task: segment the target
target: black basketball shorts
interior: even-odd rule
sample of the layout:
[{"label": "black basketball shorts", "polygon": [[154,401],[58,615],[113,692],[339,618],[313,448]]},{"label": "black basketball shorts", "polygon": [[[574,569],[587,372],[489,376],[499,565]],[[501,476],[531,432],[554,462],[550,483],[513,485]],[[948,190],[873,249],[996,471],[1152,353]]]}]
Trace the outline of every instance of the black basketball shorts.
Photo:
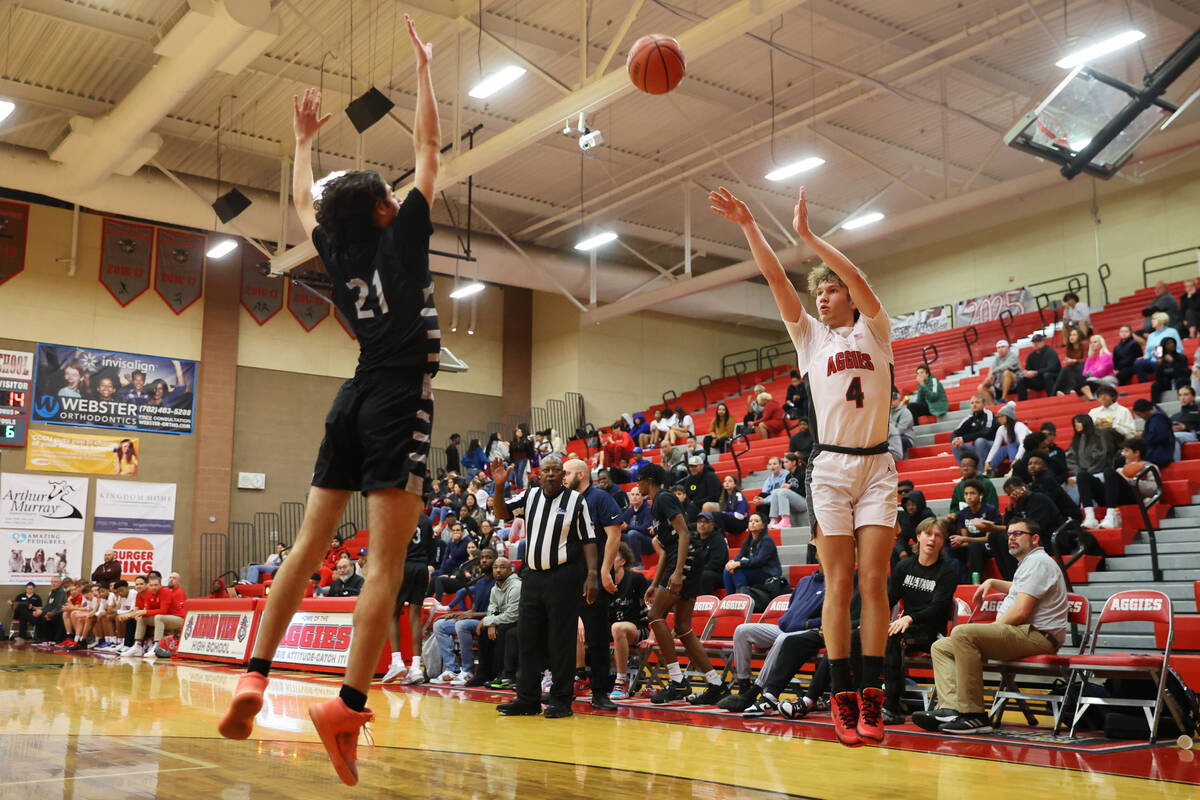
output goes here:
[{"label": "black basketball shorts", "polygon": [[[696,563],[696,548],[693,544],[689,551],[682,570],[683,581],[679,599],[685,600],[698,598],[701,593],[701,581],[703,573]],[[668,589],[669,580],[674,571],[678,559],[677,546],[673,545],[664,555],[664,567],[662,589]]]},{"label": "black basketball shorts", "polygon": [[401,586],[396,599],[396,608],[409,604],[420,607],[424,601],[429,581],[429,574],[428,565],[421,563],[406,563]]}]

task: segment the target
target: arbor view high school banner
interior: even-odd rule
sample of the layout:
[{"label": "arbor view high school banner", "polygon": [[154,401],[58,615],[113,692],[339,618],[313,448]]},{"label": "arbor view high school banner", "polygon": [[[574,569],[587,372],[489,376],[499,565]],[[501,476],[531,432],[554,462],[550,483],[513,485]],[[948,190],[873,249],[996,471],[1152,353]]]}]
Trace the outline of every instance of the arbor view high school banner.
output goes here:
[{"label": "arbor view high school banner", "polygon": [[154,227],[106,218],[103,223],[102,234],[102,255],[100,271],[100,281],[119,304],[125,306],[148,289],[151,269]]},{"label": "arbor view high school banner", "polygon": [[82,573],[84,535],[82,531],[77,532],[19,529],[0,531],[0,546],[4,546],[5,570],[0,575],[0,583],[11,585],[22,585],[29,581],[39,584],[48,584],[52,576],[60,574],[78,578]]},{"label": "arbor view high school banner", "polygon": [[162,483],[124,482],[98,479],[96,483],[96,503],[94,513],[94,530],[98,532],[172,534],[174,530],[176,483]]},{"label": "arbor view high school banner", "polygon": [[83,531],[88,495],[88,479],[11,473],[2,473],[0,477],[0,528],[12,529]]},{"label": "arbor view high school banner", "polygon": [[165,357],[38,343],[34,386],[33,420],[55,424],[182,434],[192,432],[196,362]]},{"label": "arbor view high school banner", "polygon": [[205,258],[205,237],[200,234],[160,228],[157,232],[155,280],[155,290],[176,314],[180,314],[201,296]]},{"label": "arbor view high school banner", "polygon": [[30,206],[26,204],[0,201],[0,284],[2,284],[23,270],[27,243],[28,221]]},{"label": "arbor view high school banner", "polygon": [[93,536],[92,557],[91,562],[93,570],[104,562],[104,554],[110,550],[114,551],[122,566],[122,579],[132,582],[138,575],[145,575],[153,569],[164,575],[169,575],[172,570],[173,544],[174,536],[159,534],[141,534],[137,535],[96,532]]},{"label": "arbor view high school banner", "polygon": [[132,476],[137,474],[140,443],[138,438],[92,434],[61,433],[56,430],[30,430],[26,456],[25,467],[29,470],[106,475],[118,474]]}]

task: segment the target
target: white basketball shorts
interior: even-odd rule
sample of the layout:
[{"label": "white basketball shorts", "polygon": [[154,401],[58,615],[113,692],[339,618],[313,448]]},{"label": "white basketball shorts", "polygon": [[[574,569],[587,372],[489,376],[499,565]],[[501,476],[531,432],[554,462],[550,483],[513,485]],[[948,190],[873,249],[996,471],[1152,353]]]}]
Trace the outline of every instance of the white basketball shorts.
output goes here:
[{"label": "white basketball shorts", "polygon": [[864,456],[821,451],[812,462],[809,483],[809,504],[823,535],[853,535],[856,530],[867,525],[879,525],[894,529],[897,516],[897,471],[892,456],[887,453]]}]

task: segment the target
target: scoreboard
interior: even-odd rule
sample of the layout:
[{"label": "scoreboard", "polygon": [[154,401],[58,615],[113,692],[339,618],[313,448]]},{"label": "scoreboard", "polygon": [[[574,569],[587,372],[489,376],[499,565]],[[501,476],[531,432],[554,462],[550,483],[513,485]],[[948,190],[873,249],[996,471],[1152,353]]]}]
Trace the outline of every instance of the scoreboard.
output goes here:
[{"label": "scoreboard", "polygon": [[[0,389],[0,446],[24,447],[27,442],[27,434],[29,415],[29,407],[32,396],[29,382],[24,382],[24,389]],[[10,386],[16,382],[6,381]]]}]

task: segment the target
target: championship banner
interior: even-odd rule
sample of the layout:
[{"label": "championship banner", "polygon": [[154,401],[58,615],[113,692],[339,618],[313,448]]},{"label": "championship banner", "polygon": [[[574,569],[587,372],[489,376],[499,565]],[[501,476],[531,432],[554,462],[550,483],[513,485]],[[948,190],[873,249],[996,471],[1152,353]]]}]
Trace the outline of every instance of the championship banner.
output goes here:
[{"label": "championship banner", "polygon": [[88,434],[60,433],[56,431],[35,429],[30,431],[29,442],[26,452],[25,466],[26,470],[104,475],[136,475],[141,439]]},{"label": "championship banner", "polygon": [[223,661],[243,663],[248,659],[261,614],[260,601],[252,599],[198,599],[185,601],[185,619],[176,656],[190,656],[205,660]]},{"label": "championship banner", "polygon": [[155,290],[176,314],[180,314],[201,296],[206,240],[202,234],[159,228],[157,232],[155,280]]},{"label": "championship banner", "polygon": [[288,307],[290,312],[305,329],[309,332],[328,316],[330,305],[320,296],[308,288],[290,280],[288,292]]},{"label": "championship banner", "polygon": [[148,289],[153,249],[154,227],[105,218],[102,227],[102,244],[99,280],[119,304],[125,306]]},{"label": "championship banner", "polygon": [[[54,424],[178,434],[192,433],[194,392],[197,362],[155,356],[45,344],[38,344],[32,420]],[[119,474],[133,474],[127,460]]]},{"label": "championship banner", "polygon": [[269,259],[252,246],[243,242],[241,246],[242,258],[242,277],[240,303],[261,327],[283,307],[284,279],[277,277],[273,278],[265,274],[269,267]]},{"label": "championship banner", "polygon": [[138,575],[145,575],[153,569],[164,575],[169,575],[172,570],[172,562],[174,537],[170,535],[156,534],[145,534],[133,535],[96,532],[93,536],[91,559],[91,569],[93,570],[104,562],[104,554],[113,549],[122,566],[122,579],[132,582]]},{"label": "championship banner", "polygon": [[174,526],[176,495],[176,483],[164,483],[125,482],[97,479],[96,484],[96,501],[93,526],[96,532],[155,534],[173,534]]},{"label": "championship banner", "polygon": [[2,473],[0,477],[0,528],[34,530],[83,531],[88,495],[88,479],[12,473]]},{"label": "championship banner", "polygon": [[20,386],[9,385],[6,381],[25,383],[32,381],[33,376],[34,354],[30,352],[0,350],[0,389],[19,389]]},{"label": "championship banner", "polygon": [[0,531],[0,540],[3,544],[7,566],[5,572],[0,573],[0,584],[22,585],[29,581],[39,584],[49,584],[52,575],[65,575],[78,578],[82,573],[84,536],[83,531],[73,532],[19,529]]},{"label": "championship banner", "polygon": [[0,284],[2,284],[23,270],[27,246],[29,206],[25,204],[0,201]]},{"label": "championship banner", "polygon": [[944,331],[951,329],[950,318],[947,305],[925,309],[891,318],[891,330],[892,342],[928,333]]},{"label": "championship banner", "polygon": [[956,304],[955,327],[961,327],[988,322],[997,319],[1003,311],[1008,310],[1015,316],[1037,310],[1033,295],[1027,288],[1022,287],[961,301]]}]

